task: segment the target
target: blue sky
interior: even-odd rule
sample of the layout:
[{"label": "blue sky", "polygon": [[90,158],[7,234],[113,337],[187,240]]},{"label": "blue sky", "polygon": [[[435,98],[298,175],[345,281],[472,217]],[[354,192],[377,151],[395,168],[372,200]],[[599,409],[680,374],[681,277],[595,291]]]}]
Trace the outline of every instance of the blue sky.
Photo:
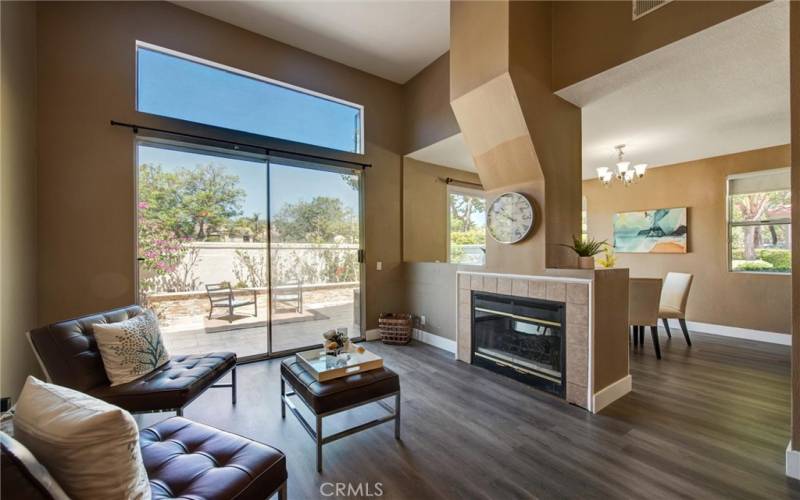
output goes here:
[{"label": "blue sky", "polygon": [[[247,192],[243,207],[244,215],[251,216],[258,212],[262,218],[266,216],[267,210],[266,204],[268,198],[266,186],[267,167],[265,163],[254,161],[211,156],[188,151],[181,151],[143,145],[138,147],[138,164],[147,163],[161,165],[166,171],[174,171],[183,168],[191,169],[198,165],[205,165],[209,163],[225,167],[226,171],[239,177],[240,187]],[[273,213],[285,204],[301,201],[309,201],[317,196],[327,196],[341,199],[344,205],[357,214],[359,209],[358,193],[347,184],[339,173],[294,167],[272,163],[270,170],[271,174],[272,208]]]},{"label": "blue sky", "polygon": [[256,79],[140,47],[138,51],[137,107],[139,111],[278,138],[322,146],[345,151],[357,152],[355,137],[359,121],[359,109],[354,107],[272,84]]}]

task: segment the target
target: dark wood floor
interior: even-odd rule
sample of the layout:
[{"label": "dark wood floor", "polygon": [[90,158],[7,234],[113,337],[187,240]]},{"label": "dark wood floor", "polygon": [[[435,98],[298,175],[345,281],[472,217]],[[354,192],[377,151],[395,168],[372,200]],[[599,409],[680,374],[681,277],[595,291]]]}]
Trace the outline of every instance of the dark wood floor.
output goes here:
[{"label": "dark wood floor", "polygon": [[[682,338],[662,339],[663,360],[656,361],[648,338],[643,352],[632,352],[633,392],[596,415],[485,370],[455,361],[449,353],[421,344],[398,347],[369,343],[401,377],[403,414],[401,443],[394,440],[390,423],[324,446],[325,473],[316,475],[313,442],[290,413],[284,421],[279,417],[279,361],[260,362],[239,367],[239,404],[232,408],[227,391],[214,388],[187,408],[185,416],[271,444],[287,453],[289,469],[289,497],[295,499],[322,498],[319,487],[324,483],[346,482],[376,492],[375,483],[380,483],[384,499],[471,498],[501,499],[522,498],[800,498],[800,483],[783,475],[784,451],[789,439],[789,347],[697,334],[693,334],[694,346],[687,349]],[[326,419],[326,434],[380,414],[378,406]],[[145,415],[144,424],[164,416]]]}]

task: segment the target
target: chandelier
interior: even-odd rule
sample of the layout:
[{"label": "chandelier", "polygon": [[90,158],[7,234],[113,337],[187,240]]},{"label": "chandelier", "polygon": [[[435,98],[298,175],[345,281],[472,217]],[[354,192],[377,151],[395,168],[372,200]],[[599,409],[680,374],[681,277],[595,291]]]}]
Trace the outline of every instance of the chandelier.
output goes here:
[{"label": "chandelier", "polygon": [[609,186],[615,176],[617,180],[622,181],[624,186],[628,186],[645,175],[647,164],[642,163],[631,166],[631,162],[623,160],[624,154],[623,148],[627,145],[622,144],[614,147],[618,152],[618,161],[616,164],[616,174],[610,167],[600,167],[596,169],[598,178],[604,186]]}]

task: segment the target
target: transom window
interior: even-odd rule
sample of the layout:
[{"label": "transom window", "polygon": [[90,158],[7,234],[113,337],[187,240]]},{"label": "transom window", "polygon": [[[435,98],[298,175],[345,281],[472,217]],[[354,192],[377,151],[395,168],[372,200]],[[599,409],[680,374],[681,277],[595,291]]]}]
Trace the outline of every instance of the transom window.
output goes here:
[{"label": "transom window", "polygon": [[730,270],[741,272],[791,273],[791,209],[790,172],[788,168],[728,176],[728,233]]},{"label": "transom window", "polygon": [[137,41],[137,111],[147,113],[349,152],[363,153],[363,110],[362,106],[209,61]]}]

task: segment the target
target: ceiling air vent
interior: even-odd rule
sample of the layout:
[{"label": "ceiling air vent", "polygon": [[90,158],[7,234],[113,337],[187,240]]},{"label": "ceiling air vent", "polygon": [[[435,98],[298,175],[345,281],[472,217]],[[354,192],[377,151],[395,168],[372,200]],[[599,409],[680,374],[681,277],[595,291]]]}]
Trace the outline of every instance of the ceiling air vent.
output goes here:
[{"label": "ceiling air vent", "polygon": [[636,20],[648,14],[672,1],[673,0],[632,0],[632,19]]}]

